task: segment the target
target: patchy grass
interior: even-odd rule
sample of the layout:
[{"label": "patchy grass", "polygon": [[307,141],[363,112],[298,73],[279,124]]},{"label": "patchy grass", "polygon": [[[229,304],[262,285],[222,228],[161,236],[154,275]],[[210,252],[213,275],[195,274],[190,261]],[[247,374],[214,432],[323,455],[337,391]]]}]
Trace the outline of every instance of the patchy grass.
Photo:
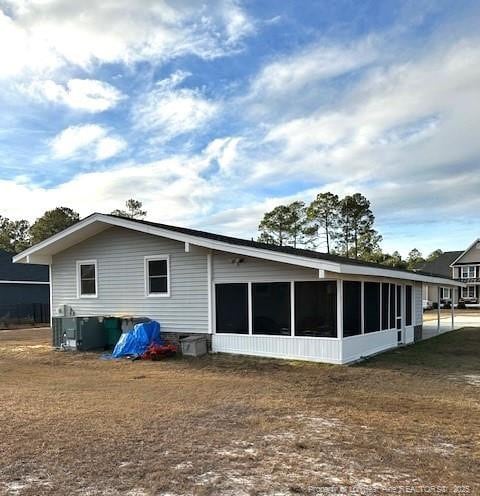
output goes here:
[{"label": "patchy grass", "polygon": [[464,329],[386,354],[352,367],[345,367],[230,356],[211,356],[198,360],[174,360],[162,362],[104,362],[94,353],[77,354],[52,351],[49,346],[50,334],[47,330],[0,331],[0,494],[17,495],[201,495],[251,495],[338,494],[342,487],[354,494],[397,494],[406,489],[446,486],[445,494],[466,491],[479,495],[480,330]]}]

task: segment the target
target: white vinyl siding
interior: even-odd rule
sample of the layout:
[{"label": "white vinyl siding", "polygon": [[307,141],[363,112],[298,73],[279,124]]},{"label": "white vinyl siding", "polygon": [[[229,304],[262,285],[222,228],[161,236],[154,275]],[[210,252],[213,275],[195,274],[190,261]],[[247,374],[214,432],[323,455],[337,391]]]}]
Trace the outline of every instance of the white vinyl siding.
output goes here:
[{"label": "white vinyl siding", "polygon": [[413,325],[422,325],[423,321],[423,312],[422,283],[415,282],[413,291],[414,295],[413,308]]},{"label": "white vinyl siding", "polygon": [[244,282],[253,281],[268,282],[298,280],[319,280],[318,270],[277,262],[248,257],[240,257],[234,254],[226,253],[215,253],[213,260],[213,279],[215,283],[226,282]]},{"label": "white vinyl siding", "polygon": [[[53,257],[52,276],[53,310],[64,304],[70,305],[78,316],[105,315],[148,317],[159,321],[164,332],[208,332],[208,303],[207,258],[206,254],[185,253],[185,247],[183,243],[114,226],[58,254]],[[150,298],[145,295],[145,257],[155,254],[168,254],[170,263],[170,298]],[[76,260],[97,260],[98,298],[77,298],[76,269]]]}]

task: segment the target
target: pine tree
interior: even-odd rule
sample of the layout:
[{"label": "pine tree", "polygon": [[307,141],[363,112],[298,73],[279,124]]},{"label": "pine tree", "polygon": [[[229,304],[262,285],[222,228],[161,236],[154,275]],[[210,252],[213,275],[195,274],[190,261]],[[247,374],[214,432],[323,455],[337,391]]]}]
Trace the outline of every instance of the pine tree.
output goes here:
[{"label": "pine tree", "polygon": [[327,254],[331,252],[331,240],[335,237],[335,233],[338,225],[340,201],[338,195],[327,192],[318,194],[315,200],[313,200],[307,210],[307,217],[311,224],[312,231],[317,237],[321,236],[325,238]]}]

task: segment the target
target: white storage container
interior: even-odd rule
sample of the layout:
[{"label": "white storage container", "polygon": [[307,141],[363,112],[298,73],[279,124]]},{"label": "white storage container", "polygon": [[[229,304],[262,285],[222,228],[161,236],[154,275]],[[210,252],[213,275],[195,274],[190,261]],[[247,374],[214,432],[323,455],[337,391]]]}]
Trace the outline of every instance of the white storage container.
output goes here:
[{"label": "white storage container", "polygon": [[190,356],[199,357],[207,354],[207,342],[205,337],[201,336],[191,336],[181,340],[181,344],[182,354],[186,356]]}]

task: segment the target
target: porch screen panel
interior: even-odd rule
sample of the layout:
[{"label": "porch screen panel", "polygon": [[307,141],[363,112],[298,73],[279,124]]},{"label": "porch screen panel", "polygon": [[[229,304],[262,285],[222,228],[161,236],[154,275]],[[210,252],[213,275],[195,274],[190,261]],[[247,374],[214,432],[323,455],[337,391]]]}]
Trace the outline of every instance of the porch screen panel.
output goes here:
[{"label": "porch screen panel", "polygon": [[389,329],[389,283],[382,283],[381,287],[382,295],[382,330],[385,330]]},{"label": "porch screen panel", "polygon": [[364,333],[378,332],[380,329],[380,283],[374,282],[364,282]]},{"label": "porch screen panel", "polygon": [[405,305],[406,305],[405,314],[405,325],[408,326],[412,325],[412,286],[410,285],[406,285],[405,290],[405,296],[406,300]]},{"label": "porch screen panel", "polygon": [[401,286],[397,285],[396,306],[396,316],[397,314],[396,327],[397,329],[401,329],[401,323],[402,325],[401,318],[401,306],[402,302],[401,297]]},{"label": "porch screen panel", "polygon": [[395,329],[396,327],[396,295],[396,285],[394,284],[390,284],[390,316],[389,320],[390,325],[390,329]]},{"label": "porch screen panel", "polygon": [[290,335],[291,331],[290,283],[279,282],[277,283],[252,283],[252,290],[253,322],[253,334],[280,335]]},{"label": "porch screen panel", "polygon": [[230,284],[215,284],[216,320],[216,333],[227,333],[248,334],[248,285],[243,283],[234,283]]},{"label": "porch screen panel", "polygon": [[337,314],[336,281],[310,281],[308,282],[295,282],[295,335],[300,336],[327,337],[337,337]]},{"label": "porch screen panel", "polygon": [[343,336],[346,337],[361,334],[361,282],[355,281],[343,281]]}]

